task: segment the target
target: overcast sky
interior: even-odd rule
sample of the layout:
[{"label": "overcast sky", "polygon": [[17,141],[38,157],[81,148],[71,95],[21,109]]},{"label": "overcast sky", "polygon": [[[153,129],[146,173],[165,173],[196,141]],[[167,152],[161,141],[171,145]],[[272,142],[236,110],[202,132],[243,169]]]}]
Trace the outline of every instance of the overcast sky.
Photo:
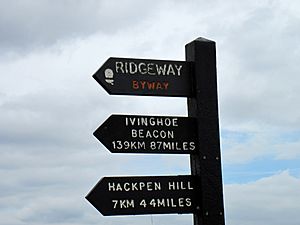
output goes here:
[{"label": "overcast sky", "polygon": [[167,115],[187,116],[186,98],[115,96],[109,95],[91,76],[110,57],[144,58],[176,60],[185,60],[184,45],[201,36],[215,41],[217,50],[218,90],[226,224],[231,225],[298,225],[300,208],[300,66],[300,2],[295,0],[246,0],[242,1],[198,0],[154,0],[150,1],[136,0],[62,0],[58,1],[42,0],[0,0],[0,151],[0,216],[2,225],[82,225],[86,224],[129,225],[147,224],[152,225],[192,225],[192,215],[157,215],[104,217],[91,205],[84,198],[101,177],[128,175],[177,175],[190,173],[188,156],[168,155],[149,155],[111,154],[92,134],[96,128],[112,114]]}]

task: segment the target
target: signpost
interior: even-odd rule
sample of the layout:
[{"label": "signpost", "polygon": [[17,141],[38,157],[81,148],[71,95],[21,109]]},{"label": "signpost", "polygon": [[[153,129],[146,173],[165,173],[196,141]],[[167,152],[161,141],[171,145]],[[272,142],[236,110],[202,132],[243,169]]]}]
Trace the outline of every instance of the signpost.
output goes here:
[{"label": "signpost", "polygon": [[182,154],[192,154],[198,150],[196,118],[180,117],[152,116],[130,115],[112,115],[94,132],[94,136],[112,153],[159,153]]},{"label": "signpost", "polygon": [[95,137],[107,147],[112,153],[167,153],[190,154],[191,175],[182,176],[118,177],[103,177],[87,196],[87,200],[93,205],[104,215],[122,215],[168,213],[194,213],[194,225],[225,225],[223,195],[220,145],[218,108],[215,42],[203,38],[199,38],[186,45],[186,61],[172,61],[141,59],[109,58],[104,64],[93,76],[96,80],[109,94],[123,95],[143,95],[188,97],[188,117],[154,116],[120,115],[111,115],[94,133]]},{"label": "signpost", "polygon": [[194,86],[196,95],[192,98],[188,98],[188,116],[197,118],[198,135],[199,151],[195,154],[190,156],[191,173],[198,177],[199,181],[201,196],[201,210],[194,214],[194,225],[225,225],[223,195],[221,164],[218,109],[217,86],[216,59],[216,55],[215,42],[202,38],[200,38],[186,45],[186,60],[194,63]]},{"label": "signpost", "polygon": [[189,63],[185,61],[171,61],[159,60],[141,59],[119,58],[114,58],[112,57],[107,60],[93,76],[96,81],[110,94],[121,95],[133,95],[156,96],[174,96],[183,97],[192,96],[191,73],[191,68]]},{"label": "signpost", "polygon": [[103,177],[86,197],[86,198],[100,213],[106,216],[111,215],[124,215],[147,214],[184,213],[193,213],[200,209],[197,200],[197,192],[195,192],[196,181],[197,181],[195,177],[186,175],[187,176],[162,176],[128,177]]}]

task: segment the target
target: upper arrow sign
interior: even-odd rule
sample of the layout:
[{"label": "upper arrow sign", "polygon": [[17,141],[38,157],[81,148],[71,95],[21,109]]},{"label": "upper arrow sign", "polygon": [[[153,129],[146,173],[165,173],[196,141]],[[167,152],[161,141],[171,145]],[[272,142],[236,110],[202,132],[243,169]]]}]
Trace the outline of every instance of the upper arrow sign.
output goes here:
[{"label": "upper arrow sign", "polygon": [[141,59],[119,58],[114,58],[110,57],[104,64],[93,76],[96,81],[110,94],[123,95],[133,95],[156,96],[168,96],[187,97],[192,96],[191,73],[191,64],[185,61],[173,61],[157,60]]},{"label": "upper arrow sign", "polygon": [[109,149],[112,153],[162,153],[185,154],[192,154],[198,150],[197,135],[196,119],[188,117],[177,117],[155,116],[127,115],[112,115],[94,132],[94,136]]}]

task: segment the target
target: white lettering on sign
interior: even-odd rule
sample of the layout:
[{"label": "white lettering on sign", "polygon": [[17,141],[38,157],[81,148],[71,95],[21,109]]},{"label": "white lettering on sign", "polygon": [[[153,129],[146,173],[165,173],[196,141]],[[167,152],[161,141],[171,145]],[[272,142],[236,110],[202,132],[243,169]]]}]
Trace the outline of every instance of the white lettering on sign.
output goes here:
[{"label": "white lettering on sign", "polygon": [[156,141],[152,141],[151,140],[150,145],[151,150],[182,150],[186,151],[188,150],[192,151],[195,150],[195,142],[174,142]]},{"label": "white lettering on sign", "polygon": [[147,202],[147,200],[143,199],[140,201],[139,205],[143,207],[144,208],[174,208],[181,207],[179,208],[186,207],[190,207],[192,206],[192,202],[191,198],[159,198],[155,199],[151,199],[151,200]]},{"label": "white lettering on sign", "polygon": [[[192,207],[192,200],[190,196],[186,196],[189,195],[193,189],[192,182],[188,180],[171,180],[166,182],[150,180],[151,181],[127,181],[123,182],[113,181],[107,183],[107,190],[110,192],[124,192],[124,198],[115,198],[112,200],[112,208],[115,209],[142,208],[146,209],[163,208],[187,208]],[[144,192],[154,192],[151,194],[155,195],[159,192],[164,192],[157,195],[160,197],[151,197],[145,198],[148,194]],[[172,196],[172,192],[178,193],[178,191],[183,191],[184,196]],[[166,192],[166,196],[162,195],[165,191],[169,191],[170,193]],[[134,195],[135,199],[130,198],[129,195]],[[145,194],[131,193],[131,192],[140,192]],[[114,193],[115,196],[120,194]]]},{"label": "white lettering on sign", "polygon": [[171,190],[193,190],[193,188],[190,181],[186,182],[186,183],[182,181],[178,182],[169,182],[168,185],[168,189]]},{"label": "white lettering on sign", "polygon": [[[191,198],[188,198],[180,197],[178,198],[154,198],[150,200],[142,199],[140,200],[138,205],[143,208],[177,208],[190,207],[192,206],[192,202]],[[113,201],[112,199],[113,209],[123,209],[134,208],[138,208],[138,207],[135,203],[134,199],[114,199]]]},{"label": "white lettering on sign", "polygon": [[127,200],[112,200],[114,210],[115,209],[119,208],[121,209],[134,208],[134,200],[129,200],[125,199]]},{"label": "white lettering on sign", "polygon": [[159,117],[126,117],[125,120],[125,126],[159,126],[174,127],[178,127],[178,118]]},{"label": "white lettering on sign", "polygon": [[[186,141],[182,142],[176,141],[152,141],[148,142],[144,141],[124,141],[119,140],[115,141],[111,141],[113,150],[146,150],[148,149],[160,151],[161,150],[187,151],[191,151],[195,150],[196,146],[195,142],[191,141],[191,142]],[[173,139],[173,134],[174,133],[171,132],[167,133],[163,133],[163,136],[153,136],[153,138],[163,138],[172,137]],[[132,130],[132,138],[141,138],[143,137],[138,135],[141,135],[136,133],[137,132]],[[150,138],[149,134],[148,136],[144,136],[144,138]]]},{"label": "white lettering on sign", "polygon": [[165,131],[166,130],[147,130],[141,129],[135,130],[137,129],[132,129],[131,132],[131,137],[134,138],[156,138],[154,139],[163,138],[161,139],[170,138],[168,139],[172,138],[173,140],[174,136],[174,132],[169,130]]},{"label": "white lettering on sign", "polygon": [[118,192],[119,191],[126,191],[124,192],[133,191],[154,191],[161,190],[161,183],[159,182],[153,182],[149,181],[151,182],[127,182],[123,183],[115,182],[109,182],[108,185],[108,191]]},{"label": "white lettering on sign", "polygon": [[132,75],[137,74],[147,75],[154,76],[181,76],[182,65],[174,63],[165,64],[161,64],[151,63],[153,62],[147,63],[143,62],[137,63],[131,61],[129,62],[128,62],[119,61],[115,62],[115,69],[116,73],[121,74],[128,74]]},{"label": "white lettering on sign", "polygon": [[180,125],[177,117],[137,116],[124,116],[122,120],[123,126],[127,127],[125,136],[123,140],[111,140],[111,146],[112,150],[128,152],[129,149],[131,152],[138,151],[194,151],[196,148],[196,141],[190,141],[190,137],[188,135],[182,136],[179,127]]},{"label": "white lettering on sign", "polygon": [[144,141],[122,141],[118,140],[116,141],[112,141],[112,146],[114,150],[129,150],[127,149],[135,150],[139,150],[146,149],[146,145]]}]

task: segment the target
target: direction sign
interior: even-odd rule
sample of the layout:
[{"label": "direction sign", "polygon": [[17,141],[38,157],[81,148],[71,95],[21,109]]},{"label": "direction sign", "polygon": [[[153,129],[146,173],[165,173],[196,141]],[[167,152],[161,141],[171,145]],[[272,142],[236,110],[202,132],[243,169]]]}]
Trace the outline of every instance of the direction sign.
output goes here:
[{"label": "direction sign", "polygon": [[191,73],[191,63],[184,61],[171,61],[159,60],[143,59],[117,58],[112,57],[107,60],[93,76],[96,81],[110,94],[123,95],[170,96],[176,96],[181,97],[192,96]]},{"label": "direction sign", "polygon": [[196,188],[197,190],[196,179],[194,176],[185,175],[183,176],[160,176],[138,177],[103,177],[85,198],[103,215],[124,215],[147,214],[186,213],[192,213],[200,209],[197,203]]},{"label": "direction sign", "polygon": [[152,116],[130,115],[112,115],[94,132],[94,136],[110,151],[114,153],[159,153],[182,154],[192,154],[198,150],[197,135],[196,118],[187,117]]}]

